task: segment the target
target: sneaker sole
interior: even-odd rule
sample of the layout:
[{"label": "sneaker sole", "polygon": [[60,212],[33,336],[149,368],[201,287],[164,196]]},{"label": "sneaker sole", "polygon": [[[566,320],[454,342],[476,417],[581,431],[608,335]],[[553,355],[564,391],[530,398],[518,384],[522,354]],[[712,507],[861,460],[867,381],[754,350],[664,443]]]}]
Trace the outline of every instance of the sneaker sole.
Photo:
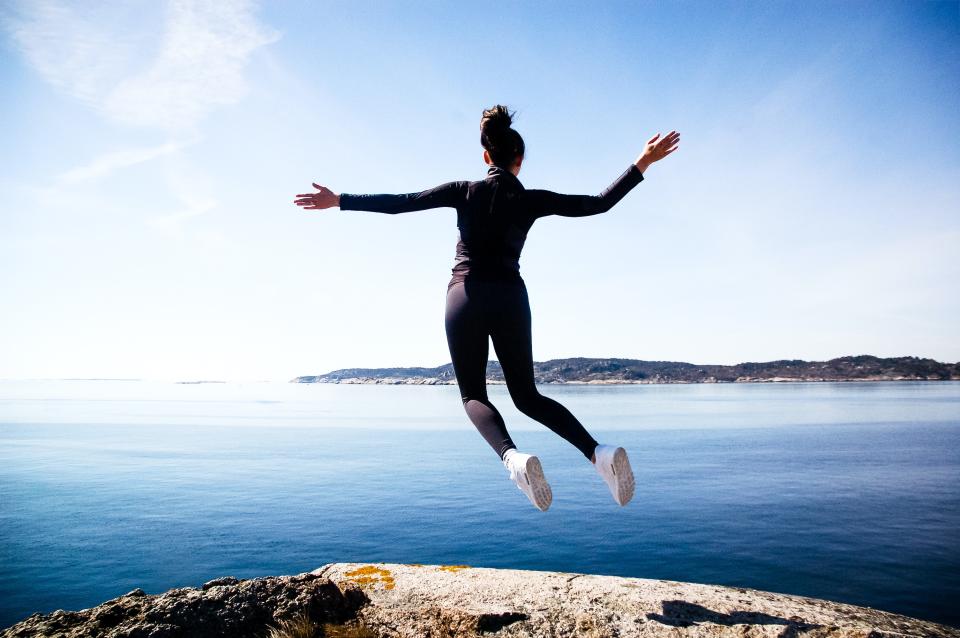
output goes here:
[{"label": "sneaker sole", "polygon": [[630,502],[634,495],[635,491],[635,479],[625,449],[619,446],[615,451],[613,457],[613,470],[617,480],[617,496],[616,500],[619,505],[623,506]]},{"label": "sneaker sole", "polygon": [[525,475],[526,481],[529,491],[524,490],[528,497],[535,506],[542,511],[546,511],[552,502],[552,490],[546,480],[543,471],[542,466],[539,460],[536,456],[532,456],[526,461],[525,470]]}]

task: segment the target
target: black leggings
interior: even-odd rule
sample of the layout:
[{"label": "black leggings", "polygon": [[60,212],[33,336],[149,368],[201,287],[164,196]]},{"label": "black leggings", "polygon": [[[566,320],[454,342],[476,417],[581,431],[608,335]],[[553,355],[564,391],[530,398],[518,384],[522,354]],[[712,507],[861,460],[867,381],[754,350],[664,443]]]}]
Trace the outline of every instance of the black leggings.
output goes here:
[{"label": "black leggings", "polygon": [[464,408],[469,418],[483,437],[501,458],[508,449],[516,447],[507,431],[503,418],[488,398],[486,384],[489,338],[491,338],[512,400],[521,412],[544,425],[579,449],[589,460],[598,443],[567,408],[556,401],[539,393],[534,382],[531,333],[531,316],[527,291],[523,280],[507,281],[480,280],[468,277],[465,281],[452,283],[447,288],[445,324],[449,349]]}]

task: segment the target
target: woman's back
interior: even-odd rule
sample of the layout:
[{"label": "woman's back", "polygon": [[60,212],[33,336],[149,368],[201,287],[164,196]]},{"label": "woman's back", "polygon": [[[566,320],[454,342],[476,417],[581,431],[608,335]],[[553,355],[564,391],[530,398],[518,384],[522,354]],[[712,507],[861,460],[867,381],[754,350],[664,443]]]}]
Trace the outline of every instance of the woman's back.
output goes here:
[{"label": "woman's back", "polygon": [[514,279],[519,277],[519,259],[529,230],[537,218],[549,215],[580,217],[606,212],[644,178],[636,164],[632,163],[607,189],[598,195],[581,195],[563,194],[541,189],[526,189],[513,173],[495,165],[489,167],[486,178],[474,182],[464,181],[448,182],[421,192],[402,194],[358,194],[340,193],[340,210],[362,210],[393,214],[440,207],[454,207],[457,211],[458,240],[450,285],[469,276],[486,279]]}]

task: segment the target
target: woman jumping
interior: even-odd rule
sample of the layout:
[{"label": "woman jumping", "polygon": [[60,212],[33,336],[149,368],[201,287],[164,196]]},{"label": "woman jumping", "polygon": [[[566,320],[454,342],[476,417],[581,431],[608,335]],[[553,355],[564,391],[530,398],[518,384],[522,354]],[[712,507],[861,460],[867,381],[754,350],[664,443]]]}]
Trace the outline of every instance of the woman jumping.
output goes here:
[{"label": "woman jumping", "polygon": [[619,505],[626,505],[634,495],[635,479],[624,447],[598,443],[566,407],[538,392],[534,379],[531,331],[531,313],[525,283],[519,272],[519,257],[528,232],[536,219],[549,215],[580,217],[607,212],[643,179],[647,167],[676,150],[680,135],[674,130],[661,139],[659,133],[649,139],[642,154],[600,195],[560,194],[546,190],[526,189],[517,177],[525,152],[524,140],[512,126],[512,115],[502,104],[482,112],[481,139],[484,160],[489,166],[484,180],[448,182],[421,192],[402,194],[334,194],[329,188],[313,183],[318,192],[297,195],[295,203],[310,211],[338,206],[342,210],[361,210],[392,214],[442,207],[456,208],[459,233],[452,275],[446,290],[445,327],[452,363],[466,414],[509,471],[511,478],[539,511],[547,510],[553,498],[538,457],[518,451],[506,428],[504,420],[487,396],[486,377],[489,339],[493,343],[511,399],[522,413],[541,423],[576,447],[595,467]]}]

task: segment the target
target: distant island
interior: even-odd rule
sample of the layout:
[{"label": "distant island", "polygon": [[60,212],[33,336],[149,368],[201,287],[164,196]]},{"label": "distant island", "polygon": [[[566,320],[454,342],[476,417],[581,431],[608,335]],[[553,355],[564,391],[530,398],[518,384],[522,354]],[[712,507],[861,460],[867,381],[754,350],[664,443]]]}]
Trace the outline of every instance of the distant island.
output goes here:
[{"label": "distant island", "polygon": [[[942,363],[932,359],[913,357],[881,358],[869,355],[841,357],[825,361],[781,360],[757,363],[749,362],[732,365],[701,365],[682,362],[654,361],[620,358],[592,358],[580,357],[534,362],[535,381],[539,384],[640,384],[695,383],[883,381],[925,381],[960,380],[960,363]],[[319,375],[295,377],[292,383],[451,385],[457,384],[452,364],[448,363],[437,367],[363,368],[341,369]],[[487,378],[489,383],[505,383],[499,362],[488,361]]]}]

